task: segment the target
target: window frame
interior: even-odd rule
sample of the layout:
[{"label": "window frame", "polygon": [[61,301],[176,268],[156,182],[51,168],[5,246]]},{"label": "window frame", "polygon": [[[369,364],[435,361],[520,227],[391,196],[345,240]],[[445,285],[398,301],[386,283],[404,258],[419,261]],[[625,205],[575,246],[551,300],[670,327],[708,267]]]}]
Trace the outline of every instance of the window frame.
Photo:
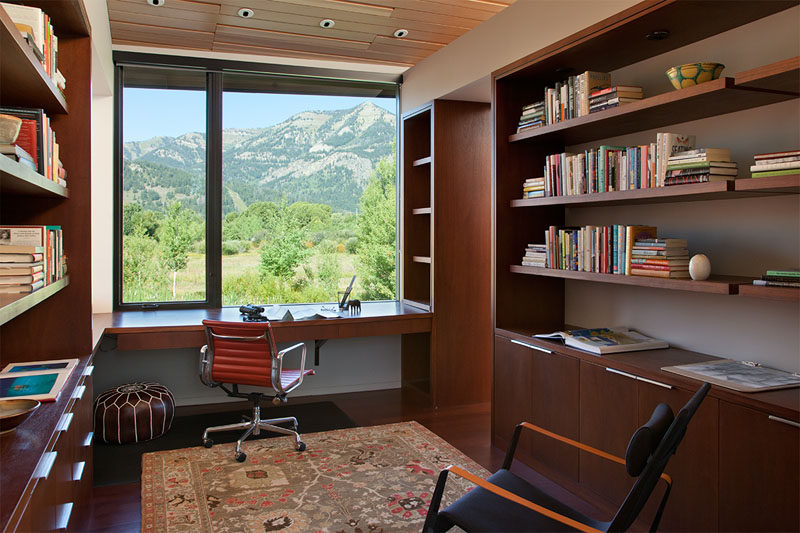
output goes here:
[{"label": "window frame", "polygon": [[[222,120],[223,77],[226,72],[289,77],[293,79],[302,78],[329,79],[333,81],[349,81],[355,84],[377,84],[394,88],[396,104],[396,139],[399,139],[400,117],[400,88],[402,77],[397,75],[259,63],[220,60],[130,52],[113,52],[115,67],[114,91],[113,176],[114,183],[113,258],[113,290],[112,304],[115,311],[132,310],[220,308],[222,303]],[[205,299],[192,301],[123,302],[122,262],[123,242],[122,236],[123,194],[123,125],[124,115],[123,110],[124,66],[200,70],[206,74],[206,172]],[[396,197],[395,282],[399,294],[400,288],[400,209],[399,142],[395,142],[396,174]]]}]

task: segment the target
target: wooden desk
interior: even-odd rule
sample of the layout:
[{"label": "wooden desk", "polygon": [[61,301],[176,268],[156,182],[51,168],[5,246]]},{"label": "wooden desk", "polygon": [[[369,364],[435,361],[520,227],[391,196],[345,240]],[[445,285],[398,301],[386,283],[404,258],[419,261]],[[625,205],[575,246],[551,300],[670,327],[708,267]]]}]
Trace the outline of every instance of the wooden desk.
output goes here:
[{"label": "wooden desk", "polygon": [[[93,315],[93,338],[95,346],[104,336],[115,336],[117,350],[171,349],[176,348],[199,347],[207,343],[201,320],[208,319],[241,322],[238,306],[210,309],[133,311],[125,311]],[[363,302],[361,314],[355,315],[343,314],[342,318],[332,319],[271,322],[277,341],[292,341],[315,340],[316,351],[328,339],[405,334],[426,333],[431,331],[433,314],[399,302]]]}]

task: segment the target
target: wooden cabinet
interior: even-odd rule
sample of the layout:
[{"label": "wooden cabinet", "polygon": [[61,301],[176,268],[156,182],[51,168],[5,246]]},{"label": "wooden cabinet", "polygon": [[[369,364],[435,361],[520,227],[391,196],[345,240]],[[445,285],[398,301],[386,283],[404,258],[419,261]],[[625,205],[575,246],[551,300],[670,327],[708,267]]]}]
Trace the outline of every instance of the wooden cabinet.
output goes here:
[{"label": "wooden cabinet", "polygon": [[720,506],[719,527],[720,531],[800,531],[800,422],[765,412],[722,401],[719,406],[719,486]]},{"label": "wooden cabinet", "polygon": [[491,298],[490,230],[487,221],[491,218],[490,170],[491,113],[488,103],[436,100],[403,115],[401,126],[402,151],[401,180],[401,297],[405,303],[434,312],[429,354],[419,348],[424,341],[409,339],[403,343],[404,384],[422,383],[417,387],[430,395],[431,401],[436,407],[489,401],[491,382],[491,351],[492,347]]},{"label": "wooden cabinet", "polygon": [[[493,413],[492,420],[492,440],[494,445],[502,449],[506,449],[511,440],[516,425],[524,421],[532,421],[531,368],[531,349],[502,336],[495,336],[495,352],[493,373],[495,383],[492,402]],[[524,432],[518,447],[519,451],[524,452],[530,449],[530,436],[529,432]]]}]

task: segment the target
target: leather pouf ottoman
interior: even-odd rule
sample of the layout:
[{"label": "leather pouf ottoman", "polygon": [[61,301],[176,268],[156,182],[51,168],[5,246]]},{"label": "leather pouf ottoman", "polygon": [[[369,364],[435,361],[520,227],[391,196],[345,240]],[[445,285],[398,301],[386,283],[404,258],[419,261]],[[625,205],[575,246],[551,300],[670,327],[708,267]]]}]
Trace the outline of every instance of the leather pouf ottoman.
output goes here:
[{"label": "leather pouf ottoman", "polygon": [[162,384],[151,382],[138,382],[123,385],[103,392],[96,398],[94,415],[95,425],[95,437],[102,439],[105,443],[120,444],[142,442],[161,436],[170,428],[174,414],[174,399],[172,393]]}]

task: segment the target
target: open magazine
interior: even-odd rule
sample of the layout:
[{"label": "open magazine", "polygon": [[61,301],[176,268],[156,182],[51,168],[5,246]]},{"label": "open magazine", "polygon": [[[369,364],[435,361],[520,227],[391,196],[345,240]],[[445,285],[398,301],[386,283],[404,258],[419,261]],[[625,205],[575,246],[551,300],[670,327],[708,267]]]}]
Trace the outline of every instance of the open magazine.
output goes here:
[{"label": "open magazine", "polygon": [[282,306],[276,305],[266,308],[265,313],[266,317],[271,321],[282,321],[303,320],[316,319],[339,318],[342,316],[333,307],[319,306]]},{"label": "open magazine", "polygon": [[668,348],[668,344],[664,341],[648,337],[636,331],[623,328],[599,328],[595,329],[586,329],[563,331],[547,334],[538,334],[533,337],[548,339],[560,339],[564,341],[565,345],[600,355],[621,352]]}]

